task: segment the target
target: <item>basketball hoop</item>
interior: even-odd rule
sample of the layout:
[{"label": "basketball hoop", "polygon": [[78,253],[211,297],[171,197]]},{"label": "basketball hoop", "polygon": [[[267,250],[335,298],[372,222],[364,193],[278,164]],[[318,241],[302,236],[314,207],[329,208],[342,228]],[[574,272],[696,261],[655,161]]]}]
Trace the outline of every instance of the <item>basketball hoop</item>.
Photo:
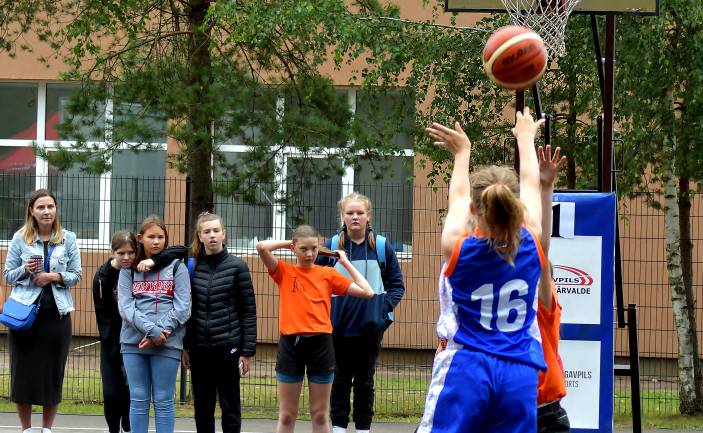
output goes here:
[{"label": "basketball hoop", "polygon": [[542,37],[550,57],[562,57],[565,53],[565,29],[569,16],[581,0],[501,0],[514,24],[530,28]]}]

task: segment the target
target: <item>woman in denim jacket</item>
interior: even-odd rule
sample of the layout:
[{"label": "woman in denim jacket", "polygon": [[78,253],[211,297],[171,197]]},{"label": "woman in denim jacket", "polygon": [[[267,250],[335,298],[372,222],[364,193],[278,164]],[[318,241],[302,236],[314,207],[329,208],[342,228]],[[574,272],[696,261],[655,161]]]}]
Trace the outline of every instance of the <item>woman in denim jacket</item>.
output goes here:
[{"label": "woman in denim jacket", "polygon": [[[8,249],[4,272],[5,281],[12,287],[11,298],[26,305],[39,304],[39,312],[31,329],[23,331],[9,330],[8,336],[11,356],[11,385],[10,400],[16,403],[16,410],[25,433],[31,432],[31,405],[43,405],[42,433],[50,433],[57,410],[62,397],[61,391],[71,335],[71,325],[70,312],[75,311],[70,289],[77,284],[81,276],[81,259],[74,233],[63,229],[60,223],[55,195],[46,189],[40,189],[32,193],[28,202],[24,226],[15,233]],[[42,260],[29,260],[32,255],[42,256]]]}]

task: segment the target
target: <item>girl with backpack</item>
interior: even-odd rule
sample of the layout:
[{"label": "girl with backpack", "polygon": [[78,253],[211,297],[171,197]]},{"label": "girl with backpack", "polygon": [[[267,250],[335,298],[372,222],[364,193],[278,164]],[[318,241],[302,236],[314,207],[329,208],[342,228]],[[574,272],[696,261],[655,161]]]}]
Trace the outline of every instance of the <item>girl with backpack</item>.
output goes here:
[{"label": "girl with backpack", "polygon": [[156,433],[173,433],[175,418],[174,399],[176,376],[180,363],[185,324],[190,315],[190,280],[186,266],[177,258],[162,269],[140,272],[136,269],[136,264],[161,252],[168,246],[168,232],[163,222],[153,214],[144,220],[137,236],[137,256],[132,269],[121,269],[118,284],[118,306],[123,322],[120,338],[122,355],[130,390],[130,421],[133,433],[146,433],[148,429],[150,401],[154,401]]},{"label": "girl with backpack", "polygon": [[[373,414],[375,365],[380,352],[382,339],[385,331],[393,321],[393,312],[403,296],[405,290],[402,273],[394,250],[383,236],[375,234],[371,228],[372,206],[369,198],[357,192],[353,192],[340,200],[338,204],[342,226],[336,235],[326,241],[325,246],[333,250],[344,250],[351,263],[369,282],[375,294],[374,298],[332,297],[332,309],[333,339],[336,362],[335,376],[331,393],[331,419],[334,433],[345,433],[352,410],[350,400],[352,389],[354,393],[352,418],[357,432],[364,433],[370,430]],[[344,275],[349,276],[345,268],[334,257],[319,257],[317,263],[324,266],[332,266]]]}]

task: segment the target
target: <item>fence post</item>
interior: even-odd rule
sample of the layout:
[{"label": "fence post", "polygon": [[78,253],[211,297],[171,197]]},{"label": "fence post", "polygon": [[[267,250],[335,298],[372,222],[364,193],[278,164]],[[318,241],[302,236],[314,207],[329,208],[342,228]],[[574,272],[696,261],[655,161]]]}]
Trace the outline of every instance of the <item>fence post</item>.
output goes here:
[{"label": "fence post", "polygon": [[[190,229],[191,197],[191,179],[188,175],[185,180],[185,198],[184,209],[185,213],[184,218],[184,244],[187,245],[190,238]],[[185,404],[187,400],[186,390],[187,388],[187,374],[186,369],[181,366],[180,383],[180,403]]]}]

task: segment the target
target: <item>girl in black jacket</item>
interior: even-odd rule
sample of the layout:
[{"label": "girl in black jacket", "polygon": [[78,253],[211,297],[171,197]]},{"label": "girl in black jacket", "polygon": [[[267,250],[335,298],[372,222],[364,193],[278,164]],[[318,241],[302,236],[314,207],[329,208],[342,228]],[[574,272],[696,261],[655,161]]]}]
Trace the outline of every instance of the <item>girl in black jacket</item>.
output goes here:
[{"label": "girl in black jacket", "polygon": [[[136,256],[136,240],[134,235],[128,231],[124,230],[116,232],[111,241],[112,257],[99,268],[93,279],[93,296],[95,311],[101,346],[101,370],[104,404],[104,413],[110,433],[120,433],[120,426],[124,432],[130,432],[129,409],[130,396],[120,350],[120,333],[122,321],[118,311],[117,300],[117,285],[120,268],[130,268]],[[153,259],[142,262],[140,266],[150,268],[160,268],[177,258],[184,256],[187,251],[186,247],[180,246],[174,246],[153,257]]]},{"label": "girl in black jacket", "polygon": [[192,305],[190,318],[187,324],[182,357],[183,367],[190,368],[194,403],[196,429],[198,433],[215,433],[214,411],[216,394],[218,395],[222,414],[222,433],[239,433],[241,429],[240,378],[248,373],[256,344],[256,310],[254,293],[249,269],[244,261],[229,254],[224,245],[225,237],[224,226],[220,215],[205,213],[198,218],[191,251],[195,261],[191,282]]}]

